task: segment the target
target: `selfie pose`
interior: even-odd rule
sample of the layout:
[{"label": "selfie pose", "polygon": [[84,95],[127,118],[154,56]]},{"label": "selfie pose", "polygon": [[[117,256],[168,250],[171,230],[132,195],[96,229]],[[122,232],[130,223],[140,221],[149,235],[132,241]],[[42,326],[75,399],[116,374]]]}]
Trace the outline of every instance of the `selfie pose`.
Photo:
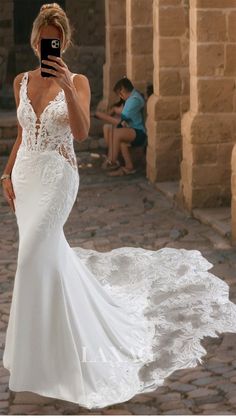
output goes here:
[{"label": "selfie pose", "polygon": [[2,177],[4,195],[15,214],[19,231],[19,248],[10,314],[3,357],[3,365],[10,371],[9,388],[13,391],[30,391],[44,396],[70,401],[90,409],[103,407],[128,400],[137,394],[153,391],[175,370],[198,366],[206,352],[200,341],[205,336],[217,337],[222,332],[236,332],[236,306],[229,299],[229,286],[223,281],[207,271],[213,266],[196,250],[164,248],[158,250],[150,250],[138,247],[122,247],[106,252],[69,246],[64,234],[63,228],[75,201],[79,186],[79,175],[73,141],[82,141],[88,136],[89,126],[90,91],[88,79],[82,74],[72,74],[61,56],[70,44],[71,28],[64,10],[56,3],[43,5],[33,23],[31,45],[40,62],[39,68],[15,76],[14,85],[18,123],[18,135]]}]

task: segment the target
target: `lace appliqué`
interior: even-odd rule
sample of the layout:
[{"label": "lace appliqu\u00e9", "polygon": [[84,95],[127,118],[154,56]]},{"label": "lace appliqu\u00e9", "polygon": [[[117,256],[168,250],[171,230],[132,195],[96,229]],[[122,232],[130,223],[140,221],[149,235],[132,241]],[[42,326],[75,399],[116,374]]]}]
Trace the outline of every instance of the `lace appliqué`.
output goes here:
[{"label": "lace appliqu\u00e9", "polygon": [[[147,359],[138,367],[139,378],[136,382],[136,366],[131,365],[123,371],[122,380],[120,372],[114,373],[114,389],[109,380],[109,387],[104,383],[96,383],[104,390],[98,394],[90,394],[85,406],[96,408],[107,405],[110,399],[113,404],[128,400],[134,395],[155,390],[158,386],[163,385],[165,378],[178,369],[195,367],[205,362],[202,358],[207,352],[200,342],[204,336],[219,337],[219,333],[230,332],[236,333],[236,313],[235,306],[229,299],[229,286],[225,282],[208,272],[213,265],[204,258],[199,250],[164,248],[154,252],[148,249],[129,247],[123,247],[114,249],[109,252],[99,252],[95,250],[76,247],[72,250],[96,276],[121,308],[127,313],[127,317],[140,325],[140,332],[136,329],[134,333],[136,344],[147,351]],[[142,328],[146,321],[146,335]],[[111,392],[116,390],[116,396]],[[133,373],[133,380],[129,379]]]},{"label": "lace appliqu\u00e9", "polygon": [[76,171],[78,168],[76,158],[73,146],[73,137],[69,123],[69,119],[67,105],[64,96],[64,89],[60,90],[54,99],[50,101],[41,114],[39,118],[39,123],[27,93],[28,76],[28,72],[25,72],[21,82],[20,93],[20,102],[17,111],[17,117],[23,129],[22,134],[22,141],[20,147],[27,149],[29,151],[56,151],[68,161]]}]

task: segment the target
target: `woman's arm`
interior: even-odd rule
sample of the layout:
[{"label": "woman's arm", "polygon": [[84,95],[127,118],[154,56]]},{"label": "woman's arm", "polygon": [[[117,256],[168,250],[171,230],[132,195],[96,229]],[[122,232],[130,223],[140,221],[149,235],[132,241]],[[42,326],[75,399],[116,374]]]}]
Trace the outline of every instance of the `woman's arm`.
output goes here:
[{"label": "woman's arm", "polygon": [[72,133],[76,141],[81,141],[87,138],[89,133],[90,123],[90,106],[91,94],[89,82],[86,76],[81,74],[76,74],[73,79],[70,86],[66,87],[64,90],[67,103],[70,124]]},{"label": "woman's arm", "polygon": [[98,118],[110,123],[114,125],[117,125],[120,121],[119,119],[111,116],[103,112],[97,111],[95,113],[96,117],[98,117]]},{"label": "woman's arm", "polygon": [[[17,118],[17,129],[18,131],[16,140],[9,156],[7,163],[3,172],[3,174],[11,175],[12,169],[14,165],[16,157],[16,155],[22,140],[22,128]],[[13,199],[15,199],[15,196],[11,180],[11,178],[10,177],[2,180],[2,183],[4,195],[10,206],[13,211],[15,211],[15,209]],[[14,78],[13,87],[16,105],[16,109],[19,105],[19,96],[20,82],[22,79],[24,73],[21,73]]]},{"label": "woman's arm", "polygon": [[[17,137],[13,147],[10,154],[6,165],[3,173],[6,174],[11,174],[11,173],[15,160],[18,149],[22,140],[22,128],[17,119],[17,128],[18,132],[17,133]],[[16,105],[16,109],[19,105],[19,96],[20,82],[23,76],[23,73],[21,73],[14,78],[13,87]]]}]

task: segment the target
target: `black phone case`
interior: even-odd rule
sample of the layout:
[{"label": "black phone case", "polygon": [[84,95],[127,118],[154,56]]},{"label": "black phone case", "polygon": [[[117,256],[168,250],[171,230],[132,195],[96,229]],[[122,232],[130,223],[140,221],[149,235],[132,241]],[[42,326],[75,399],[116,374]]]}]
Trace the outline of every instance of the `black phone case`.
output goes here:
[{"label": "black phone case", "polygon": [[52,55],[55,56],[60,57],[60,39],[48,39],[44,38],[42,39],[41,40],[41,76],[44,77],[56,77],[52,74],[48,73],[45,71],[43,71],[43,69],[50,68],[55,70],[55,68],[44,63],[42,63],[42,60],[49,60],[48,55]]}]

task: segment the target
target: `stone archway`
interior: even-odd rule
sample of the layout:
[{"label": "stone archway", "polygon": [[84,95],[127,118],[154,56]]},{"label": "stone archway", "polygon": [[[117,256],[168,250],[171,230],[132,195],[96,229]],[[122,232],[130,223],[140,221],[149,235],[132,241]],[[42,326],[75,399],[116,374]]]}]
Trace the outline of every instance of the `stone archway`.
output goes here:
[{"label": "stone archway", "polygon": [[153,47],[154,69],[153,82],[154,80],[154,94],[148,99],[147,114],[148,143],[147,154],[147,176],[152,182],[159,181],[167,181],[179,179],[180,175],[180,164],[182,156],[181,115],[188,110],[189,104],[189,17],[188,0],[153,0],[153,20],[154,32]]},{"label": "stone archway", "polygon": [[236,129],[235,79],[236,69],[236,0],[214,0],[214,2],[207,0],[191,0],[190,21],[191,30],[190,45],[190,111],[184,115],[182,122],[183,146],[183,159],[181,165],[181,188],[185,206],[189,210],[204,207],[215,207],[230,204],[231,194],[231,152],[236,139],[235,135]]},{"label": "stone archway", "polygon": [[152,0],[126,0],[126,35],[127,39],[126,43],[127,47],[126,57],[127,73],[127,77],[131,79],[136,88],[140,90],[144,95],[146,91],[147,82],[152,82],[153,78],[153,9]]},{"label": "stone archway", "polygon": [[116,81],[126,74],[126,0],[105,0],[106,35],[105,45],[106,55],[106,61],[103,67],[103,97],[98,106],[98,110],[106,111],[111,103],[117,99],[117,98],[113,91],[113,87]]}]

